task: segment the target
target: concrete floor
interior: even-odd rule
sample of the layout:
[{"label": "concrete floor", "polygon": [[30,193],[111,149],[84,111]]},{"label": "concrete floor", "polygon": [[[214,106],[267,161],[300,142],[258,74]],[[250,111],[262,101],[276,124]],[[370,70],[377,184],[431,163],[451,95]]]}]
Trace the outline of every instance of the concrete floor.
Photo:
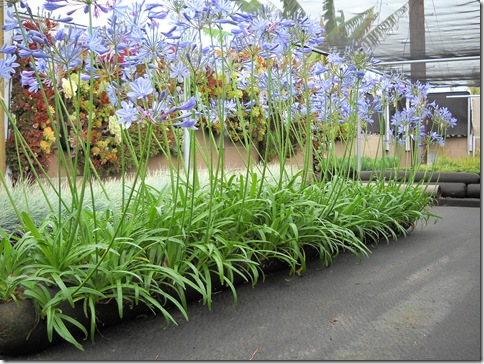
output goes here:
[{"label": "concrete floor", "polygon": [[36,354],[14,358],[3,357],[4,360],[157,360],[426,360],[481,360],[481,269],[480,208],[446,207],[433,207],[432,212],[441,216],[442,220],[431,219],[426,226],[420,226],[406,238],[372,247],[372,254],[360,261],[352,254],[340,254],[330,268],[322,268],[317,260],[309,263],[307,273],[301,277],[289,277],[287,271],[276,272],[254,287],[243,285],[238,287],[238,303],[234,304],[230,290],[215,294],[212,311],[196,301],[189,305],[189,322],[176,312],[174,316],[180,324],[167,326],[161,316],[144,317],[105,329],[97,336],[96,343],[85,342],[85,351],[80,351],[66,342]]}]

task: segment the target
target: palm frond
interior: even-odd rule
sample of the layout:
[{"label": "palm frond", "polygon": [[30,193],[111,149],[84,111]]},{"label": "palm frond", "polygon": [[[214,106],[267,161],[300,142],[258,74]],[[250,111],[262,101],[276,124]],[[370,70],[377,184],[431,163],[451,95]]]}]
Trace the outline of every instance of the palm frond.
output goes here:
[{"label": "palm frond", "polygon": [[370,30],[374,22],[378,15],[379,14],[372,11],[370,11],[366,17],[362,19],[362,20],[358,26],[355,29],[354,28],[350,34],[350,39],[359,45],[365,37]]},{"label": "palm frond", "polygon": [[306,13],[304,9],[302,7],[297,0],[283,0],[283,16],[286,18],[290,18],[296,15],[304,16]]},{"label": "palm frond", "polygon": [[406,3],[401,7],[388,17],[366,35],[362,42],[363,45],[371,47],[375,47],[383,41],[390,31],[398,28],[398,22],[401,16],[407,12],[408,8],[408,3]]},{"label": "palm frond", "polygon": [[371,18],[376,19],[375,14],[374,7],[372,7],[346,21],[345,24],[346,29],[348,34],[352,35],[363,23],[367,23],[368,19]]},{"label": "palm frond", "polygon": [[336,13],[333,0],[325,0],[323,4],[323,14],[322,16],[323,26],[327,35],[328,35],[332,32],[337,28]]},{"label": "palm frond", "polygon": [[258,12],[262,8],[262,4],[257,0],[252,0],[248,1],[244,0],[240,0],[236,1],[240,4],[240,10],[247,13],[254,14]]},{"label": "palm frond", "polygon": [[354,40],[360,42],[368,32],[372,25],[378,14],[374,12],[374,7],[372,7],[346,21],[345,19],[344,12],[339,10],[340,16],[335,18],[336,26],[332,29],[328,29],[326,26],[326,42],[329,46],[336,47],[341,50],[343,48]]},{"label": "palm frond", "polygon": [[[291,18],[296,15],[306,15],[305,11],[301,5],[297,0],[282,0],[283,6],[282,12],[283,17],[287,18]],[[240,4],[240,10],[248,13],[255,14],[259,12],[262,8],[262,3],[258,0],[237,0],[237,3]],[[269,0],[269,2],[268,7],[276,9],[281,9]]]}]

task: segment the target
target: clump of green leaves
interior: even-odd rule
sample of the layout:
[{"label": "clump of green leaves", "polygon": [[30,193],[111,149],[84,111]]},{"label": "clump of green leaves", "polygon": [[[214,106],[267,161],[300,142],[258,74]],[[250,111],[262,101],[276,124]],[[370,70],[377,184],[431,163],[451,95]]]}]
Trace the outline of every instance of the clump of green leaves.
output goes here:
[{"label": "clump of green leaves", "polygon": [[440,157],[436,160],[434,164],[430,165],[423,165],[419,166],[419,170],[424,171],[454,172],[465,172],[480,173],[481,168],[480,161],[480,155],[476,154],[475,158],[470,156],[462,158],[458,158]]},{"label": "clump of green leaves", "polygon": [[[349,251],[360,257],[369,254],[368,244],[406,234],[407,228],[420,219],[428,219],[430,214],[424,210],[430,199],[419,187],[399,185],[395,183],[367,185],[337,177],[330,181],[308,184],[297,174],[282,180],[274,174],[263,178],[254,172],[248,180],[241,174],[232,174],[215,190],[210,191],[210,180],[201,178],[196,185],[180,182],[177,194],[173,194],[168,177],[164,183],[134,184],[125,193],[134,195],[136,203],[123,210],[119,196],[111,201],[84,208],[81,213],[64,211],[61,219],[57,213],[48,213],[34,221],[26,211],[18,211],[21,218],[18,229],[9,232],[0,224],[0,300],[32,299],[47,322],[49,338],[55,332],[77,347],[83,348],[68,329],[68,323],[93,337],[97,323],[95,313],[96,305],[110,301],[116,301],[120,318],[128,307],[143,304],[163,314],[169,322],[175,322],[166,305],[175,306],[187,318],[186,288],[192,287],[210,309],[214,287],[223,286],[231,288],[235,301],[237,297],[235,282],[238,277],[255,285],[264,275],[264,269],[274,260],[282,262],[292,274],[303,274],[306,268],[306,250],[310,248],[317,251],[322,264],[327,267],[340,252]],[[63,314],[57,307],[64,302],[82,304],[86,308],[85,315],[90,318],[90,327],[85,327],[73,318]],[[116,197],[115,187],[122,191],[120,182],[112,181],[109,190]],[[53,296],[48,288],[59,288]]]}]

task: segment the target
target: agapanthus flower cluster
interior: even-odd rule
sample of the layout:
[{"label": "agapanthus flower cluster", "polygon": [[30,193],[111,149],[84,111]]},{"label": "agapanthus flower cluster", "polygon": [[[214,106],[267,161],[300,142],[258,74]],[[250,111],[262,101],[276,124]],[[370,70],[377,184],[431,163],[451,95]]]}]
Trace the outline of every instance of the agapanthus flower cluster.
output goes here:
[{"label": "agapanthus flower cluster", "polygon": [[[167,0],[153,4],[120,5],[115,2],[48,0],[43,7],[54,14],[66,10],[65,17],[71,16],[79,9],[86,13],[109,13],[110,17],[105,26],[84,28],[73,26],[44,31],[40,28],[19,30],[14,24],[10,10],[6,29],[14,31],[14,45],[6,44],[1,50],[8,56],[0,62],[0,76],[8,80],[15,69],[15,52],[20,57],[30,57],[32,69],[22,72],[22,85],[35,92],[42,87],[55,87],[65,94],[75,92],[68,85],[70,72],[79,72],[81,80],[101,79],[106,85],[106,91],[119,123],[126,129],[137,123],[167,124],[194,129],[202,119],[225,124],[224,129],[237,118],[242,125],[263,117],[267,123],[297,121],[310,124],[313,130],[333,128],[346,123],[372,124],[375,114],[381,115],[386,105],[402,98],[409,100],[409,107],[396,112],[391,121],[394,137],[413,135],[417,142],[426,138],[441,143],[439,139],[422,126],[434,117],[439,133],[456,122],[447,111],[427,103],[428,85],[410,84],[397,75],[376,76],[368,71],[376,61],[368,49],[350,47],[342,54],[334,52],[324,56],[314,56],[313,50],[323,41],[324,33],[317,20],[308,16],[286,19],[278,12],[264,6],[255,15],[241,12],[236,2],[227,0]],[[212,75],[216,82],[209,85],[208,75]]]},{"label": "agapanthus flower cluster", "polygon": [[97,18],[103,13],[108,13],[109,10],[112,9],[113,4],[109,1],[102,1],[92,0],[88,1],[84,0],[47,0],[43,5],[44,10],[49,11],[55,11],[61,9],[66,9],[67,11],[65,15],[64,21],[68,22],[73,20],[72,16],[79,10],[85,14],[92,12],[93,16]]}]

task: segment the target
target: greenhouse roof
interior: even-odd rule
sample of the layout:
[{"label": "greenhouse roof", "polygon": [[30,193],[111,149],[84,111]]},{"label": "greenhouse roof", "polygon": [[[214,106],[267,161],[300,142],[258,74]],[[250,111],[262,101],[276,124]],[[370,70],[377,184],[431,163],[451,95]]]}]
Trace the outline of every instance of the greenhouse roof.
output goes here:
[{"label": "greenhouse roof", "polygon": [[[239,0],[258,6],[265,3],[271,3],[283,10],[286,16],[301,10],[306,14],[322,18],[326,41],[320,47],[321,52],[328,53],[335,49],[341,51],[354,40],[358,46],[370,47],[375,58],[382,62],[374,66],[376,71],[400,71],[412,79],[430,83],[433,87],[446,86],[480,86],[481,81],[480,64],[480,20],[481,6],[479,0],[263,0]],[[135,0],[125,0],[129,3]]]},{"label": "greenhouse roof", "polygon": [[[327,52],[336,49],[341,50],[354,39],[363,46],[372,48],[374,57],[382,61],[374,67],[381,71],[400,70],[413,79],[428,82],[434,86],[480,86],[480,2],[476,0],[332,0],[315,1],[311,0],[299,0],[293,9],[300,7],[308,14],[323,16],[327,40],[320,49]],[[358,32],[366,27],[366,33],[362,38],[358,38]],[[291,1],[285,0],[286,8]]]}]

